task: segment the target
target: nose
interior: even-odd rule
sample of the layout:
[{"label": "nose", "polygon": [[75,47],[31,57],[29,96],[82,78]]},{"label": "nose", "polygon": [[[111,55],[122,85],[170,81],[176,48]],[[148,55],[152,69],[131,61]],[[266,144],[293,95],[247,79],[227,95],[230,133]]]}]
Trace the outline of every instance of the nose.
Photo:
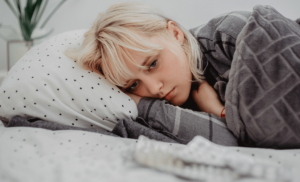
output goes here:
[{"label": "nose", "polygon": [[152,97],[160,97],[161,91],[163,84],[163,83],[160,78],[154,77],[150,77],[148,74],[147,76],[143,78],[145,79],[143,81],[149,93]]}]

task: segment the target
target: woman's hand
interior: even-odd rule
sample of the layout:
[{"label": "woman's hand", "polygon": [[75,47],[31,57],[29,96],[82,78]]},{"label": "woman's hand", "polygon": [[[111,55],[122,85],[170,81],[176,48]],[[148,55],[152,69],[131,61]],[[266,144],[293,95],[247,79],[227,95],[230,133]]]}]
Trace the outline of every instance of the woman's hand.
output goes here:
[{"label": "woman's hand", "polygon": [[136,95],[128,92],[124,92],[125,94],[129,96],[135,101],[136,105],[138,105],[139,101],[142,97]]},{"label": "woman's hand", "polygon": [[213,114],[219,117],[221,117],[221,111],[224,115],[225,111],[225,109],[223,112],[224,107],[220,101],[218,96],[215,90],[205,81],[199,85],[198,90],[196,90],[192,91],[192,96],[194,100],[199,108],[201,110],[205,112]]}]

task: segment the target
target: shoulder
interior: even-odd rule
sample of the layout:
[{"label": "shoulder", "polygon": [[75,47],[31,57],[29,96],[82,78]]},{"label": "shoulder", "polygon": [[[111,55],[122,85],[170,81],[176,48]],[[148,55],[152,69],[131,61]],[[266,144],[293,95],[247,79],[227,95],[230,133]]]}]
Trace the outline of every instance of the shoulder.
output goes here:
[{"label": "shoulder", "polygon": [[231,12],[220,15],[213,18],[205,24],[199,26],[194,28],[190,29],[190,32],[197,38],[202,38],[212,40],[216,33],[216,32],[220,32],[225,33],[233,37],[237,37],[238,33],[239,33],[246,23],[251,14],[251,12],[243,11],[233,11],[235,12]]}]

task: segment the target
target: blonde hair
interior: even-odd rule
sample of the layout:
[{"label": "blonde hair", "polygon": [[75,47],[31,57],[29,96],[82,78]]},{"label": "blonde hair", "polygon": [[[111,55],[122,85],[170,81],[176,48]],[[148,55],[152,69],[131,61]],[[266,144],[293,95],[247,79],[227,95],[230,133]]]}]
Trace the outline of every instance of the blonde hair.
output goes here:
[{"label": "blonde hair", "polygon": [[[79,50],[69,49],[65,52],[67,56],[77,61],[77,62],[82,68],[102,74],[111,82],[120,87],[125,86],[125,81],[133,75],[126,66],[124,60],[128,60],[137,66],[143,69],[148,69],[144,66],[138,65],[132,58],[130,52],[132,52],[143,55],[152,56],[158,53],[163,47],[151,44],[146,41],[145,37],[150,37],[156,35],[163,37],[168,36],[167,27],[167,22],[172,20],[163,15],[161,11],[153,7],[133,2],[128,2],[126,3],[120,3],[112,5],[104,14],[99,14],[91,29],[85,33],[85,37],[82,46]],[[194,78],[198,82],[204,80],[201,61],[202,55],[197,41],[190,32],[174,21],[179,28],[184,32],[184,39],[182,47],[188,58],[190,69]],[[198,65],[200,69],[197,68],[197,63],[201,65]]]}]

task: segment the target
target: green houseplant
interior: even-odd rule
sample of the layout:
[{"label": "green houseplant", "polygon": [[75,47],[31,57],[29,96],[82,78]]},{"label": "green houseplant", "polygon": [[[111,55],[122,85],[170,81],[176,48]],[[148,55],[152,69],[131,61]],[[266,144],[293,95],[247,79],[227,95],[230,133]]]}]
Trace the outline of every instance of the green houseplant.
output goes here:
[{"label": "green houseplant", "polygon": [[[21,32],[23,37],[25,41],[31,42],[33,41],[32,34],[40,20],[48,3],[49,0],[27,0],[24,9],[22,9],[22,6],[20,0],[14,0],[12,4],[9,0],[5,0],[6,3],[13,13],[18,19]],[[51,12],[39,28],[43,28],[49,20],[53,15],[60,7],[66,0],[62,0]],[[43,35],[39,37],[35,37],[34,39],[37,39],[42,38],[52,33],[53,29],[50,30],[50,31]]]}]

